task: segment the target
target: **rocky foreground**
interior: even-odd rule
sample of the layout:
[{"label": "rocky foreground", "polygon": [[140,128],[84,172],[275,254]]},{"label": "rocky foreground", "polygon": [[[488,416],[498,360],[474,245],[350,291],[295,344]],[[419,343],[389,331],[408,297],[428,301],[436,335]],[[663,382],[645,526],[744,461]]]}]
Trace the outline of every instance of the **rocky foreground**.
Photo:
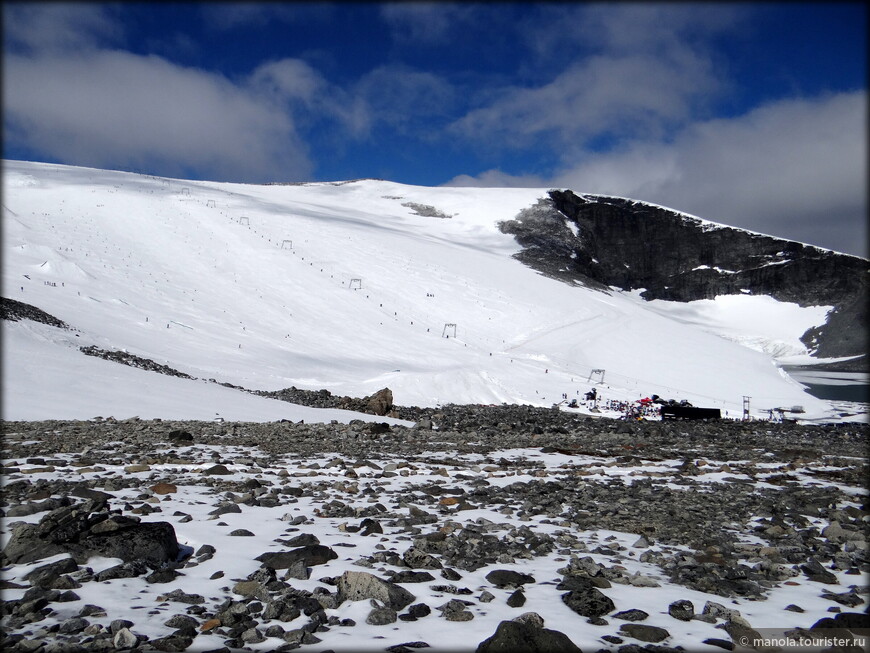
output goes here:
[{"label": "rocky foreground", "polygon": [[870,516],[867,505],[867,424],[804,426],[758,422],[621,422],[528,407],[446,407],[436,410],[394,409],[417,425],[174,422],[102,419],[80,422],[7,422],[3,423],[3,651],[115,651],[350,650],[577,651],[767,650],[758,638],[770,630],[847,635],[832,650],[863,650],[850,640],[870,628],[867,617]]}]

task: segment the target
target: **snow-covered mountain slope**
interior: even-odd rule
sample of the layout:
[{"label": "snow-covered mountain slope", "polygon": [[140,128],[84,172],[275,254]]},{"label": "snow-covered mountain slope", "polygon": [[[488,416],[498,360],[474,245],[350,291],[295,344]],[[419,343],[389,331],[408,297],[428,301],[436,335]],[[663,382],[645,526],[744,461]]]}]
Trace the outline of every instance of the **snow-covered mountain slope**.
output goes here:
[{"label": "snow-covered mountain slope", "polygon": [[[546,405],[581,397],[596,382],[603,398],[632,400],[652,393],[741,414],[743,396],[750,396],[753,414],[766,415],[766,408],[803,405],[808,419],[832,416],[831,404],[811,397],[776,366],[773,355],[805,353],[799,338],[809,328],[823,323],[830,306],[805,307],[756,297],[729,297],[722,303],[646,302],[635,293],[572,286],[535,272],[513,257],[520,245],[497,226],[547,196],[547,189],[423,188],[376,180],[292,185],[251,185],[173,180],[126,173],[46,164],[3,161],[3,295],[38,307],[77,329],[74,333],[26,322],[3,322],[4,417],[9,420],[102,415],[158,417],[162,405],[178,419],[187,403],[192,419],[219,413],[231,419],[277,419],[280,413],[249,402],[233,416],[233,402],[269,401],[203,382],[208,379],[269,391],[291,386],[362,397],[388,385],[398,405],[513,402]],[[92,344],[104,349],[123,349],[201,379],[184,380],[120,366],[78,353],[77,347]]]}]

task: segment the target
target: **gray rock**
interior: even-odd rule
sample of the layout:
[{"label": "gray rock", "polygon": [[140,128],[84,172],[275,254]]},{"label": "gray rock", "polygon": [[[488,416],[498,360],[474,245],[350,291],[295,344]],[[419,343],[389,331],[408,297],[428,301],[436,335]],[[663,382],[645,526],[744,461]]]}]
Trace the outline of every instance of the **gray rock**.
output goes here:
[{"label": "gray rock", "polygon": [[516,608],[521,607],[525,604],[526,600],[525,596],[522,589],[518,589],[511,594],[508,598],[506,602],[509,607]]},{"label": "gray rock", "polygon": [[81,608],[78,615],[80,617],[95,616],[102,617],[107,615],[106,610],[99,606],[92,604],[87,604]]},{"label": "gray rock", "polygon": [[427,648],[431,648],[428,643],[421,641],[414,641],[412,642],[407,642],[387,647],[385,650],[389,653],[413,653],[414,649]]},{"label": "gray rock", "polygon": [[707,638],[701,643],[711,646],[716,646],[725,650],[732,651],[735,645],[731,641],[718,638]]},{"label": "gray rock", "polygon": [[810,580],[827,584],[840,584],[835,574],[824,568],[818,560],[814,558],[810,558],[806,564],[801,565],[801,569],[808,578]]},{"label": "gray rock", "polygon": [[702,611],[702,615],[707,615],[716,618],[721,618],[729,620],[736,616],[740,617],[740,611],[728,608],[719,603],[711,601],[707,601]]},{"label": "gray rock", "polygon": [[[19,564],[34,561],[59,553],[70,553],[77,562],[84,563],[90,557],[96,555],[111,558],[119,558],[124,561],[140,561],[155,568],[178,558],[179,549],[174,529],[168,522],[156,522],[140,523],[133,519],[116,516],[109,518],[106,513],[100,511],[105,508],[105,500],[88,500],[84,504],[59,508],[48,513],[36,524],[23,524],[13,529],[12,535],[3,552],[10,562]],[[113,524],[114,528],[106,530],[105,523]]]},{"label": "gray rock", "polygon": [[600,617],[607,614],[615,609],[615,605],[611,599],[594,587],[590,587],[585,590],[572,590],[561,596],[563,602],[576,613],[591,618]]},{"label": "gray rock", "polygon": [[682,621],[690,621],[694,616],[694,606],[692,602],[688,600],[678,600],[670,604],[668,608],[668,612],[672,617]]},{"label": "gray rock", "polygon": [[301,612],[297,606],[291,601],[278,600],[268,602],[262,614],[263,620],[278,620],[284,622],[288,622],[293,620],[300,616]]},{"label": "gray rock", "polygon": [[367,536],[375,534],[383,534],[383,528],[377,520],[368,518],[362,520],[360,527],[360,536]]},{"label": "gray rock", "polygon": [[834,593],[823,591],[821,597],[838,603],[848,607],[856,607],[862,605],[866,601],[858,595],[854,588],[846,592],[840,593]]},{"label": "gray rock", "polygon": [[494,634],[479,644],[475,653],[516,653],[521,651],[525,653],[583,653],[563,632],[538,627],[529,623],[515,621],[502,621],[498,626]]},{"label": "gray rock", "polygon": [[287,569],[299,561],[303,561],[306,566],[312,566],[326,563],[330,560],[337,559],[338,555],[330,548],[320,544],[316,545],[304,546],[290,551],[280,552],[268,552],[254,558],[272,569]]},{"label": "gray rock", "polygon": [[282,638],[286,631],[282,626],[276,624],[269,626],[264,632],[265,637],[271,637]]},{"label": "gray rock", "polygon": [[629,610],[623,611],[613,614],[612,617],[616,619],[621,619],[626,621],[635,622],[642,621],[648,618],[649,614],[642,610],[638,609],[631,609]]},{"label": "gray rock", "polygon": [[647,642],[656,643],[660,642],[670,636],[667,630],[659,627],[647,625],[630,623],[621,625],[619,630],[619,634],[643,641]]},{"label": "gray rock", "polygon": [[62,621],[57,632],[64,634],[72,634],[79,633],[85,629],[89,624],[89,623],[86,619],[78,617],[72,617]]},{"label": "gray rock", "polygon": [[393,406],[393,394],[389,388],[383,388],[372,395],[363,399],[366,407],[365,411],[376,415],[383,416],[387,415]]},{"label": "gray rock", "polygon": [[466,621],[474,619],[474,614],[467,610],[469,603],[458,599],[452,599],[438,608],[441,612],[441,616],[450,621]]},{"label": "gray rock", "polygon": [[253,598],[268,601],[269,597],[269,594],[265,587],[261,582],[254,580],[247,580],[235,583],[232,588],[233,592],[247,598]]},{"label": "gray rock", "polygon": [[130,631],[128,627],[122,627],[115,631],[113,629],[114,635],[112,641],[115,648],[118,649],[127,649],[135,647],[138,642],[138,638]]},{"label": "gray rock", "polygon": [[253,627],[246,630],[241,634],[240,639],[247,644],[258,643],[265,641],[266,639],[260,631],[257,628]]},{"label": "gray rock", "polygon": [[205,603],[205,599],[202,595],[196,594],[189,594],[180,589],[175,589],[162,596],[166,600],[184,603],[192,605],[199,605]]},{"label": "gray rock", "polygon": [[208,555],[211,556],[216,552],[216,548],[209,544],[204,544],[197,549],[194,555],[197,557],[204,556]]},{"label": "gray rock", "polygon": [[391,583],[418,583],[430,581],[436,579],[431,574],[425,571],[414,571],[404,570],[397,573],[389,579]]},{"label": "gray rock", "polygon": [[279,540],[288,547],[297,547],[321,544],[319,540],[314,534],[301,534],[287,540]]},{"label": "gray rock", "polygon": [[311,573],[311,568],[306,565],[305,560],[299,559],[288,567],[283,577],[287,578],[303,580],[309,580]]},{"label": "gray rock", "polygon": [[148,583],[152,583],[156,584],[173,582],[177,577],[184,575],[173,568],[162,568],[148,575],[145,579]]},{"label": "gray rock", "polygon": [[347,600],[354,601],[366,599],[374,599],[394,610],[401,610],[412,603],[415,599],[414,595],[406,589],[398,585],[381,579],[367,572],[346,571],[339,578],[337,582],[337,590],[340,601]]},{"label": "gray rock", "polygon": [[427,616],[431,613],[431,608],[427,604],[423,603],[420,603],[412,605],[408,608],[407,614],[415,618],[421,618]]},{"label": "gray rock", "polygon": [[394,623],[397,621],[397,611],[389,607],[377,607],[372,609],[366,619],[366,623],[370,625],[386,625]]},{"label": "gray rock", "polygon": [[632,545],[633,548],[649,548],[650,544],[649,540],[644,536],[640,536],[640,538],[635,542]]},{"label": "gray rock", "polygon": [[432,555],[415,547],[411,547],[404,553],[402,558],[407,567],[414,569],[439,569],[443,566],[440,561]]},{"label": "gray rock", "polygon": [[444,567],[441,571],[441,576],[447,580],[452,581],[460,580],[463,577],[453,569],[448,567]]},{"label": "gray rock", "polygon": [[486,579],[495,586],[500,588],[511,587],[518,587],[527,583],[534,583],[535,579],[530,575],[510,570],[498,569],[490,572],[486,575]]},{"label": "gray rock", "polygon": [[208,515],[213,516],[220,516],[225,514],[236,513],[241,513],[242,511],[239,505],[235,503],[230,503],[221,506],[209,512]]},{"label": "gray rock", "polygon": [[137,561],[130,561],[115,566],[99,572],[94,575],[94,579],[100,582],[117,578],[132,578],[143,574],[147,572],[148,568],[144,563]]},{"label": "gray rock", "polygon": [[167,636],[149,641],[149,645],[156,650],[168,652],[178,652],[186,650],[193,642],[193,637],[173,633],[172,635]]},{"label": "gray rock", "polygon": [[538,628],[543,628],[545,624],[544,619],[537,612],[526,612],[513,619],[512,621],[519,622]]},{"label": "gray rock", "polygon": [[67,574],[77,571],[79,567],[75,560],[71,558],[66,558],[55,562],[40,566],[28,573],[23,578],[35,586],[48,587],[62,574]]},{"label": "gray rock", "polygon": [[198,624],[197,620],[187,615],[176,614],[165,622],[164,625],[171,628],[178,629],[186,627],[191,628],[197,628],[199,624]]},{"label": "gray rock", "polygon": [[110,624],[109,629],[112,634],[115,634],[119,631],[124,628],[129,628],[133,626],[133,622],[123,619],[115,619]]},{"label": "gray rock", "polygon": [[170,441],[178,443],[187,443],[192,442],[194,438],[189,432],[182,430],[172,430],[167,436]]}]

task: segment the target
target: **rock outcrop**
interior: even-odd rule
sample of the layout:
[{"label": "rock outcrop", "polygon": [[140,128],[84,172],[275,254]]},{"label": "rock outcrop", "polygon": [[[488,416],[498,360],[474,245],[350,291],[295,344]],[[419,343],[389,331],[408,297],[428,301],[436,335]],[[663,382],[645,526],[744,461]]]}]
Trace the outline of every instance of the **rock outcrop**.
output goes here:
[{"label": "rock outcrop", "polygon": [[716,225],[665,208],[626,199],[595,195],[578,195],[569,190],[551,190],[550,197],[519,213],[515,219],[501,223],[501,231],[514,235],[524,249],[515,256],[534,269],[561,280],[603,290],[613,286],[623,290],[644,289],[643,298],[685,302],[731,294],[766,295],[803,306],[833,305],[825,325],[807,331],[801,339],[817,357],[863,356],[867,349],[868,260],[736,228]]},{"label": "rock outcrop", "polygon": [[14,565],[36,561],[61,553],[70,553],[78,563],[85,563],[89,557],[97,555],[110,558],[119,558],[125,562],[140,561],[153,568],[176,561],[180,551],[173,526],[166,522],[141,522],[137,516],[127,516],[108,511],[106,499],[90,499],[82,503],[60,507],[44,515],[37,524],[21,523],[13,526],[11,538],[3,550],[3,558]]}]

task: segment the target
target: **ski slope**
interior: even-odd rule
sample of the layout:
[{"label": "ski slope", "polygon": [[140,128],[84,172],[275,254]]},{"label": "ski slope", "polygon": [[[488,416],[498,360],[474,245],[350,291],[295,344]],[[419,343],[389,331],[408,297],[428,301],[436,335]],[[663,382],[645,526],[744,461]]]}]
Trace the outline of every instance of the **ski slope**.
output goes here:
[{"label": "ski slope", "polygon": [[[325,388],[338,395],[364,396],[389,386],[396,404],[430,406],[446,403],[526,403],[545,406],[581,396],[595,383],[602,398],[632,400],[655,393],[740,415],[744,396],[751,396],[752,413],[766,417],[768,408],[803,405],[806,419],[830,418],[833,406],[811,396],[776,366],[775,356],[807,354],[798,338],[809,327],[823,323],[829,307],[801,307],[756,297],[721,297],[707,305],[646,302],[633,293],[595,291],[546,278],[511,258],[519,246],[496,226],[546,196],[547,189],[418,187],[377,180],[289,185],[258,185],[189,181],[50,164],[3,161],[3,295],[31,304],[70,324],[75,333],[26,322],[3,322],[3,407],[5,419],[82,418],[103,415],[202,419],[218,415],[231,419],[307,419],[294,407],[207,383],[207,378],[260,390]],[[77,347],[92,344],[105,349],[122,349],[199,378],[194,382],[129,368],[78,353]]]}]

